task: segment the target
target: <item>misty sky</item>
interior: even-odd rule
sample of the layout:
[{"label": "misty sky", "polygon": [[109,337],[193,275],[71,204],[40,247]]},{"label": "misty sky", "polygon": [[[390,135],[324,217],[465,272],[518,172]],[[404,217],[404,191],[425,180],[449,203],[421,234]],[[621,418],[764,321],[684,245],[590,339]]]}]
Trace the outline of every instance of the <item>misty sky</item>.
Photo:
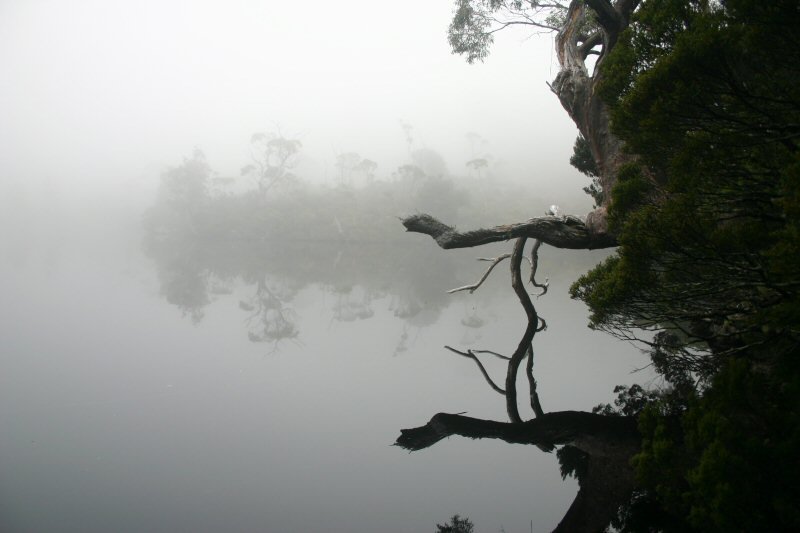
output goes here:
[{"label": "misty sky", "polygon": [[247,144],[252,132],[278,130],[303,141],[308,181],[324,180],[338,153],[354,151],[379,163],[378,175],[389,176],[406,150],[400,120],[412,124],[417,145],[440,150],[456,175],[469,157],[465,133],[476,132],[489,141],[494,154],[504,159],[516,178],[553,183],[553,173],[570,176],[569,189],[579,189],[583,180],[566,165],[576,130],[545,84],[555,75],[551,40],[518,31],[499,35],[495,50],[485,64],[470,65],[451,53],[445,36],[452,9],[451,2],[412,0],[401,4],[361,0],[289,2],[237,0],[211,1],[18,1],[0,3],[0,145],[0,179],[54,184],[63,196],[90,186],[88,194],[133,194],[152,189],[159,173],[200,147],[217,172],[235,175],[247,159]]}]

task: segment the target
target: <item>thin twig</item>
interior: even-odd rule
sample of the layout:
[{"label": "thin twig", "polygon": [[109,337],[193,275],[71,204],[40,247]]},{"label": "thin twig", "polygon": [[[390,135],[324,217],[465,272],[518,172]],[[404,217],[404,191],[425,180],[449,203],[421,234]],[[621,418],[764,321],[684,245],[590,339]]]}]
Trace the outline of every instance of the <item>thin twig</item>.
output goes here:
[{"label": "thin twig", "polygon": [[488,277],[492,270],[501,262],[505,259],[509,258],[512,254],[506,253],[494,258],[478,258],[479,261],[491,261],[492,263],[480,279],[475,284],[463,286],[458,288],[452,289],[446,292],[451,293],[467,290],[472,293],[479,288]]},{"label": "thin twig", "polygon": [[463,352],[449,346],[445,346],[445,348],[452,352],[473,360],[477,365],[490,387],[501,395],[505,395],[505,391],[496,384],[492,379],[481,362],[471,349],[466,352]]},{"label": "thin twig", "polygon": [[510,357],[503,355],[493,351],[487,350],[470,350],[474,353],[485,353],[493,355],[501,359],[506,360],[510,360]]}]

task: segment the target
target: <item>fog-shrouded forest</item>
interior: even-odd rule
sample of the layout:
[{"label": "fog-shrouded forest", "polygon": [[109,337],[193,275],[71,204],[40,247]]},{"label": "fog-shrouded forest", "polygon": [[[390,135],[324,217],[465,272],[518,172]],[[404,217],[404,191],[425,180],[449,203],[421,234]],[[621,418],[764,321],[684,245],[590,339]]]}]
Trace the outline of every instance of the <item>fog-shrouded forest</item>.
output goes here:
[{"label": "fog-shrouded forest", "polygon": [[791,2],[671,2],[663,0],[509,1],[453,0],[392,5],[357,0],[293,3],[203,0],[35,2],[11,1],[0,4],[0,289],[0,532],[308,532],[732,531],[787,530],[799,526],[792,472],[797,465],[797,198],[797,122],[796,65],[779,61],[799,12]]}]

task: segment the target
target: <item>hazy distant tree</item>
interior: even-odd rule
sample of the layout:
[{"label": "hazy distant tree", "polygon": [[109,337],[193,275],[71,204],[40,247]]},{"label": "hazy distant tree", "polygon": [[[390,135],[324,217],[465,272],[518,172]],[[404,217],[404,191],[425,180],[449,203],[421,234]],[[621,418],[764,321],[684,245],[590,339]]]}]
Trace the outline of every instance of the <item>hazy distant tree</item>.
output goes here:
[{"label": "hazy distant tree", "polygon": [[377,169],[378,165],[375,161],[365,158],[363,158],[354,169],[354,170],[358,175],[364,179],[365,183],[369,184],[373,182],[375,177],[375,173]]},{"label": "hazy distant tree", "polygon": [[436,533],[473,533],[474,529],[474,525],[469,518],[462,518],[457,514],[451,518],[450,523],[446,522],[443,526],[442,524],[437,524],[437,529]]},{"label": "hazy distant tree", "polygon": [[299,140],[286,138],[281,133],[255,133],[251,138],[251,158],[253,163],[247,165],[241,169],[241,174],[252,178],[256,182],[261,198],[265,197],[267,192],[277,186],[295,181],[296,177],[290,170],[296,166],[302,144]]},{"label": "hazy distant tree", "polygon": [[406,164],[398,167],[395,173],[393,173],[393,177],[398,181],[410,184],[415,184],[422,179],[425,175],[421,168],[412,164]]},{"label": "hazy distant tree", "polygon": [[362,160],[361,156],[357,153],[353,152],[347,152],[336,155],[336,159],[335,166],[338,172],[338,180],[340,186],[348,186],[352,184],[353,173]]},{"label": "hazy distant tree", "polygon": [[199,231],[199,220],[209,201],[209,183],[212,173],[202,151],[196,149],[190,158],[184,158],[181,165],[169,169],[162,174],[155,204],[145,214],[144,223],[149,235],[186,234],[195,234]]},{"label": "hazy distant tree", "polygon": [[406,143],[408,154],[411,155],[414,147],[414,140],[412,134],[413,127],[412,125],[401,120],[400,125],[403,131],[404,135],[404,139]]},{"label": "hazy distant tree", "polygon": [[425,176],[432,177],[443,177],[448,175],[447,166],[442,156],[435,150],[428,148],[423,148],[412,151],[411,155],[413,164],[420,168]]},{"label": "hazy distant tree", "polygon": [[466,162],[466,166],[471,170],[475,172],[478,178],[483,177],[484,171],[488,168],[491,157],[488,151],[488,143],[485,139],[475,132],[470,132],[465,135],[469,144],[470,159]]},{"label": "hazy distant tree", "polygon": [[475,158],[467,161],[466,166],[475,172],[478,178],[482,178],[482,171],[488,168],[488,160],[484,158]]},{"label": "hazy distant tree", "polygon": [[162,174],[159,191],[159,201],[167,204],[179,210],[192,210],[201,204],[207,199],[209,182],[212,172],[206,161],[205,156],[201,150],[195,149],[191,158],[185,158],[180,166],[171,168]]}]

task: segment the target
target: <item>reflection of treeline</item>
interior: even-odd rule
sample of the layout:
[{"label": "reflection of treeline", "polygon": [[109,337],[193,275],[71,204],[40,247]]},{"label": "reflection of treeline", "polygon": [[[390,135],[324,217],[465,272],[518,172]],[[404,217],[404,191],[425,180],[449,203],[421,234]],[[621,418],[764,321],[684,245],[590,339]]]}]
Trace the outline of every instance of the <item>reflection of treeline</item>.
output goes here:
[{"label": "reflection of treeline", "polygon": [[[222,240],[264,241],[275,240],[342,242],[364,242],[398,240],[404,238],[396,217],[417,211],[430,213],[444,220],[459,224],[498,223],[512,219],[524,219],[536,214],[535,206],[546,202],[536,202],[528,190],[487,179],[464,177],[456,181],[442,173],[425,172],[425,166],[403,165],[387,180],[372,179],[358,187],[341,184],[333,187],[313,186],[286,172],[263,170],[264,175],[282,177],[271,187],[264,186],[264,179],[255,182],[257,187],[232,193],[233,181],[217,178],[198,150],[180,165],[163,174],[155,205],[149,209],[146,218],[146,227],[151,237],[185,235],[190,234],[205,241]],[[253,164],[245,167],[245,177],[254,174]]]},{"label": "reflection of treeline", "polygon": [[[157,201],[145,214],[145,250],[156,262],[163,297],[196,322],[202,319],[205,306],[234,292],[234,283],[244,282],[253,292],[237,303],[248,323],[250,340],[265,341],[297,336],[290,304],[299,290],[308,285],[318,285],[333,295],[332,319],[346,321],[373,317],[372,301],[388,296],[393,314],[414,327],[431,324],[453,299],[445,290],[475,281],[485,266],[474,261],[476,250],[460,250],[446,254],[432,253],[435,243],[404,233],[397,217],[420,209],[468,227],[527,217],[534,202],[530,194],[508,185],[473,177],[457,181],[433,172],[442,169],[433,164],[401,167],[388,181],[373,179],[358,187],[339,183],[336,187],[313,186],[268,165],[245,167],[245,174],[261,176],[255,187],[237,192],[226,191],[199,151],[178,166],[163,173]],[[567,263],[574,271],[573,279],[591,265]],[[554,255],[552,259],[562,275],[565,262]],[[479,255],[492,255],[493,249],[480,251]],[[286,158],[275,157],[273,167]],[[475,297],[491,297],[490,290]],[[267,180],[279,176],[273,187]],[[545,251],[542,265],[546,265],[549,257]]]}]

